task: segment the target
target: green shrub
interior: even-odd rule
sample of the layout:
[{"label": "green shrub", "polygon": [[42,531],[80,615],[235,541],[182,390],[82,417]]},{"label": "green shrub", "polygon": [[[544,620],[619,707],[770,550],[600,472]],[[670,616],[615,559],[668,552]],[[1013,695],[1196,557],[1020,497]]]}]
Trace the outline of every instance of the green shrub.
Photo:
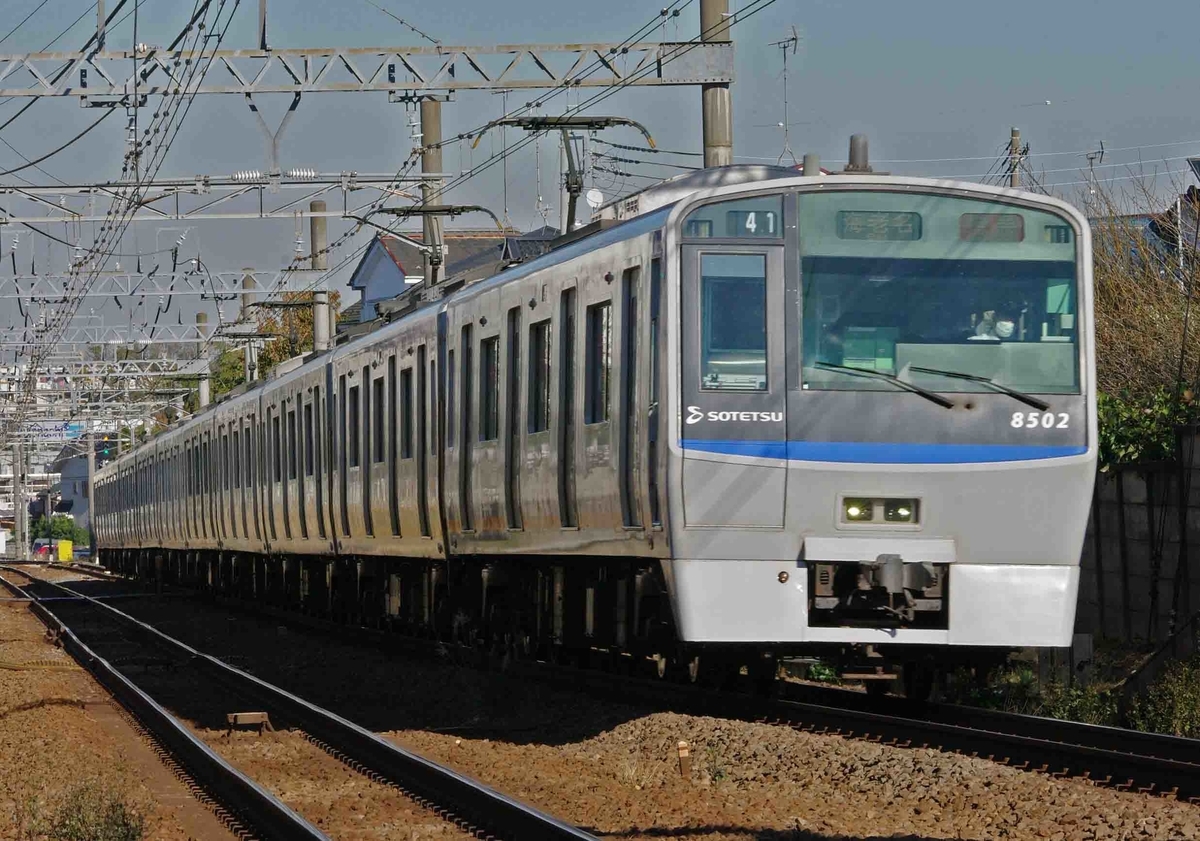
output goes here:
[{"label": "green shrub", "polygon": [[1033,668],[1023,664],[1015,664],[996,671],[983,682],[963,668],[954,672],[947,682],[945,696],[947,701],[1008,712],[1096,724],[1112,725],[1118,721],[1117,696],[1111,689],[1095,686],[1073,687],[1054,682],[1040,684]]},{"label": "green shrub", "polygon": [[1133,699],[1128,716],[1131,725],[1137,729],[1185,737],[1200,738],[1200,656],[1194,656],[1189,660],[1171,664],[1158,679],[1143,693]]},{"label": "green shrub", "polygon": [[1197,405],[1190,390],[1179,391],[1164,387],[1159,387],[1150,392],[1136,396],[1126,392],[1115,394],[1100,392],[1097,396],[1100,470],[1107,471],[1115,464],[1133,464],[1172,460],[1176,454],[1176,427],[1197,420]]},{"label": "green shrub", "polygon": [[141,841],[146,838],[147,822],[144,813],[123,796],[101,783],[92,781],[74,786],[45,806],[34,803],[27,804],[21,815],[22,838],[40,841]]}]

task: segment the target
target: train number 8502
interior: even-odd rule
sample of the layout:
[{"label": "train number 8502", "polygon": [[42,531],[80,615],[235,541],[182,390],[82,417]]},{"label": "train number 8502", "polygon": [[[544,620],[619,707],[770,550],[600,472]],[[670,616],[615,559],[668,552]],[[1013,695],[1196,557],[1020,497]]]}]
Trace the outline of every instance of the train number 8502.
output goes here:
[{"label": "train number 8502", "polygon": [[1047,429],[1064,429],[1069,428],[1069,413],[1038,412],[1034,411],[1028,412],[1017,412],[1013,413],[1010,423],[1011,427],[1015,428],[1034,429],[1038,428]]}]

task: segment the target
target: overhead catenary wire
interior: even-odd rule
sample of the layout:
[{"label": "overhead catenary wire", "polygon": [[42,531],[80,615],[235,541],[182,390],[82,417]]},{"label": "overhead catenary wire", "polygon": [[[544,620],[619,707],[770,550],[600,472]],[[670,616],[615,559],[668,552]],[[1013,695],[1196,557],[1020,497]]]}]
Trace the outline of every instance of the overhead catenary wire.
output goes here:
[{"label": "overhead catenary wire", "polygon": [[[539,108],[547,101],[570,89],[577,80],[583,78],[605,64],[604,59],[597,58],[536,100],[505,114],[498,120],[493,120],[450,138],[412,150],[404,164],[398,169],[392,183],[397,183],[401,177],[411,172],[424,149],[441,149],[452,143],[462,142],[485,130],[489,127],[530,109]],[[321,256],[332,252],[363,230],[364,224],[360,222],[351,229],[326,246],[314,256]],[[658,26],[659,14],[619,43],[615,49],[634,43],[644,35]],[[385,203],[387,198],[386,194],[378,200],[358,209],[367,211],[364,215],[369,215]],[[506,149],[524,148],[531,139],[540,138],[541,132],[528,135],[512,147]],[[693,0],[673,0],[667,10],[677,7],[681,10],[690,5]],[[505,160],[507,154],[498,158],[496,152],[485,163]],[[466,175],[471,178],[480,168],[473,165]],[[293,258],[291,269],[306,257]],[[437,192],[439,196],[449,189],[448,185]],[[405,218],[398,218],[394,224],[401,224]]]},{"label": "overhead catenary wire", "polygon": [[[605,86],[601,91],[566,111],[567,114],[577,113],[628,87],[636,81],[702,44],[702,35],[685,42],[672,45],[672,50],[658,62],[615,83]],[[485,171],[515,152],[535,142],[544,132],[534,130],[518,141],[493,154],[479,165],[451,180],[432,193],[426,202],[441,197],[450,189]],[[547,101],[573,86],[574,79],[582,78],[604,63],[598,60],[570,78],[565,80],[545,95],[526,107],[541,107]],[[714,28],[737,23],[741,14],[743,20],[773,4],[777,0],[754,0],[734,15],[734,21],[717,23]],[[452,142],[460,142],[498,122],[491,121],[474,130],[465,132],[436,144],[438,149]],[[361,223],[326,247],[323,253],[328,253],[362,230]],[[634,43],[643,33],[658,27],[657,16],[621,43]],[[406,163],[397,173],[397,178],[412,169],[420,150],[414,150]],[[394,231],[409,217],[401,214],[386,230]],[[686,8],[693,0],[686,0],[679,8]],[[680,5],[677,0],[672,6]]]},{"label": "overhead catenary wire", "polygon": [[[37,165],[62,152],[84,137],[112,114],[114,109],[105,109],[101,116],[69,140],[61,145],[37,158],[31,160],[26,157],[26,164],[8,170],[0,171],[0,177],[10,175],[35,167],[44,172]],[[2,141],[11,149],[14,148],[6,141]],[[17,152],[22,158],[21,152]],[[60,180],[51,175],[50,177]]]},{"label": "overhead catenary wire", "polygon": [[48,0],[43,0],[18,23],[13,27],[2,37],[0,37],[0,45],[7,41],[12,35],[20,29],[50,1]]},{"label": "overhead catenary wire", "polygon": [[[195,98],[195,93],[181,95],[164,92],[164,104],[155,112],[158,120],[145,130],[146,139],[136,138],[134,149],[126,155],[123,174],[127,174],[134,160],[142,154],[143,148],[152,150],[147,166],[129,187],[130,196],[116,195],[100,231],[100,239],[92,245],[87,255],[73,267],[73,271],[87,267],[87,277],[76,277],[69,281],[67,301],[55,311],[44,327],[39,329],[40,336],[30,357],[29,372],[22,385],[16,418],[18,424],[33,393],[33,377],[40,361],[53,346],[77,310],[82,298],[115,249],[108,248],[108,240],[115,246],[140,202],[140,190],[155,177]],[[221,17],[228,0],[221,0],[211,25],[206,19],[213,0],[197,0],[191,18],[181,34],[173,43],[177,44],[191,32],[195,31],[195,42],[198,46],[203,37],[205,43],[198,60],[192,62],[185,74],[187,78],[177,90],[192,91],[191,82],[202,69],[205,73],[213,60],[211,54],[205,62],[205,52],[211,39],[214,56],[226,33],[241,0],[234,0],[233,8],[221,28]],[[156,136],[165,130],[166,136],[155,143]],[[214,36],[206,35],[206,30],[216,31],[220,33]],[[186,100],[186,105],[180,109],[180,99]]]},{"label": "overhead catenary wire", "polygon": [[422,38],[437,46],[441,47],[441,41],[432,37],[408,21],[396,15],[386,8],[370,0],[363,0],[368,4],[399,23],[413,32]]}]

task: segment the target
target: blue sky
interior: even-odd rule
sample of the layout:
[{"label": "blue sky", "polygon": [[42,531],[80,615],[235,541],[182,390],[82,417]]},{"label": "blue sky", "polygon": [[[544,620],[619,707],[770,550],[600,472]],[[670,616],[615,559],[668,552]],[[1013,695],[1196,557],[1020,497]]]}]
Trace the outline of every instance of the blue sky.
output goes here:
[{"label": "blue sky", "polygon": [[[1129,5],[1108,0],[1061,2],[1013,0],[1003,5],[938,0],[837,2],[781,0],[735,28],[737,80],[733,87],[735,152],[745,160],[775,159],[783,149],[781,51],[768,45],[798,28],[803,42],[790,64],[791,146],[797,155],[816,150],[828,165],[844,160],[849,133],[868,132],[875,168],[914,174],[976,177],[988,170],[1013,125],[1031,145],[1033,168],[1069,194],[1087,163],[1082,153],[1103,141],[1109,150],[1101,176],[1124,177],[1138,160],[1160,170],[1183,170],[1185,155],[1200,155],[1200,110],[1195,109],[1195,41],[1200,12],[1195,0],[1162,0],[1151,15],[1131,15]],[[558,0],[421,3],[375,0],[446,44],[621,40],[656,15],[662,4],[612,0],[600,4]],[[325,94],[306,97],[282,144],[282,164],[324,170],[395,171],[411,149],[406,111],[380,94]],[[408,45],[420,43],[416,35],[363,0],[270,0],[269,42],[275,47]],[[266,166],[256,123],[239,97],[203,97],[192,110],[161,174],[223,173]],[[278,267],[293,256],[294,225],[287,222],[203,223],[189,237],[212,268]],[[612,97],[594,113],[626,114],[646,123],[663,149],[699,150],[699,90],[689,88],[631,90]],[[96,117],[66,98],[40,102],[0,136],[31,158],[57,145]],[[121,119],[115,116],[76,147],[46,162],[43,168],[66,181],[115,178],[124,146]],[[38,49],[88,7],[86,0],[51,0],[0,47],[0,54]],[[513,157],[508,172],[508,215],[521,227],[541,224],[536,210],[535,157],[531,149]],[[174,35],[193,5],[183,0],[142,0],[138,40],[163,45]],[[445,108],[445,133],[450,135],[501,113],[500,96],[464,93]],[[448,200],[502,209],[503,180],[498,166],[454,192]],[[244,0],[226,47],[254,47],[257,2]],[[42,0],[0,0],[0,37]],[[542,194],[555,206],[556,145],[542,143]],[[691,38],[698,29],[698,0],[693,0],[665,37]],[[596,175],[594,184],[608,195],[648,182]],[[147,248],[161,235],[144,223],[126,238],[125,247]],[[55,46],[75,49],[87,39],[92,13]],[[277,96],[259,102],[271,124],[280,118],[288,98]],[[446,170],[471,166],[471,152],[446,149]],[[132,37],[129,22],[110,34],[110,44],[127,49]],[[605,135],[617,142],[641,145],[637,133],[617,131]],[[11,151],[0,146],[0,169],[21,163]],[[496,140],[485,140],[474,154],[475,163],[487,156]],[[646,175],[670,175],[679,170],[639,165]],[[1,122],[21,103],[0,104]],[[62,250],[49,256],[62,268]],[[43,184],[45,175],[22,173]],[[334,222],[331,237],[346,228]]]}]

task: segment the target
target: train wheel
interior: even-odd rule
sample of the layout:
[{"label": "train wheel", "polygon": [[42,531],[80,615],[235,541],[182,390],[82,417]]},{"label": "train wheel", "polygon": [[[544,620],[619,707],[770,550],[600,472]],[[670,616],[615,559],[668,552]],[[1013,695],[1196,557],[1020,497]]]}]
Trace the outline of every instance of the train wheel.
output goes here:
[{"label": "train wheel", "polygon": [[863,682],[867,695],[873,698],[880,698],[886,696],[891,687],[892,681],[874,679],[876,680],[867,680]]},{"label": "train wheel", "polygon": [[905,697],[917,701],[927,701],[931,696],[937,677],[934,667],[928,664],[911,662],[904,665],[902,678]]},{"label": "train wheel", "polygon": [[660,679],[666,679],[670,671],[670,663],[669,658],[661,654],[656,654],[651,658],[654,662],[657,676]]},{"label": "train wheel", "polygon": [[747,672],[754,694],[763,697],[772,697],[778,692],[778,662],[773,655],[754,659],[747,667]]}]

